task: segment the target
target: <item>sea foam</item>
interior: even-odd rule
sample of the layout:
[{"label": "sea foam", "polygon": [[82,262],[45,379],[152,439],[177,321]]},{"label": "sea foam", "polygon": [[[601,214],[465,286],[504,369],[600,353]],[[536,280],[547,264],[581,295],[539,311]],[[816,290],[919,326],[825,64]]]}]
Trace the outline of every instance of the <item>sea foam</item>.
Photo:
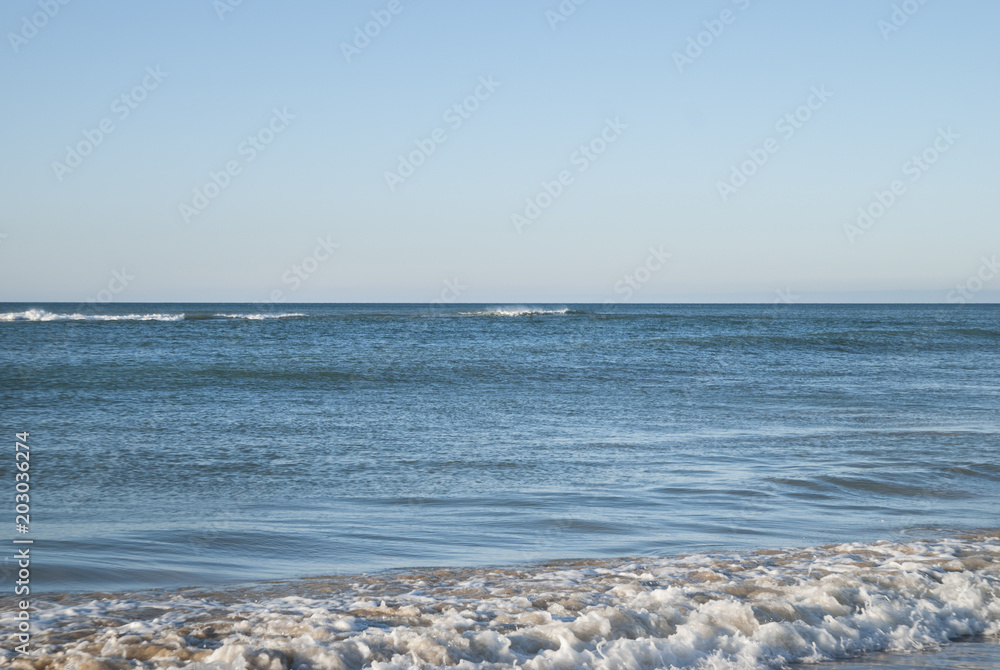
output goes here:
[{"label": "sea foam", "polygon": [[54,313],[41,309],[31,309],[20,312],[0,313],[0,321],[31,321],[38,322],[61,321],[170,321],[193,320],[228,319],[259,320],[304,317],[305,313],[233,313],[225,314],[219,313],[194,315],[159,313],[102,314],[90,313]]},{"label": "sea foam", "polygon": [[49,312],[41,309],[31,309],[19,312],[0,313],[0,321],[40,321],[44,322],[51,321],[178,321],[184,319],[184,314],[163,314],[159,313],[143,314],[98,314],[66,313],[62,314]]},{"label": "sea foam", "polygon": [[219,314],[215,316],[219,318],[234,319],[258,320],[273,319],[305,317],[305,313],[286,313],[272,314],[250,313],[236,313],[234,314]]},{"label": "sea foam", "polygon": [[[960,637],[1000,634],[1000,538],[992,536],[898,543],[848,544],[807,549],[599,561],[564,562],[526,568],[435,570],[303,580],[216,591],[186,591],[179,595],[137,594],[101,598],[60,596],[57,602],[37,601],[32,655],[49,667],[170,667],[275,670],[295,667],[400,669],[450,667],[467,669],[680,668],[752,670],[855,657],[878,651],[902,652],[934,649]],[[23,663],[7,653],[0,664]]]},{"label": "sea foam", "polygon": [[556,315],[564,315],[571,311],[567,308],[562,308],[550,309],[531,307],[497,307],[493,308],[460,313],[466,316],[518,317],[525,316]]}]

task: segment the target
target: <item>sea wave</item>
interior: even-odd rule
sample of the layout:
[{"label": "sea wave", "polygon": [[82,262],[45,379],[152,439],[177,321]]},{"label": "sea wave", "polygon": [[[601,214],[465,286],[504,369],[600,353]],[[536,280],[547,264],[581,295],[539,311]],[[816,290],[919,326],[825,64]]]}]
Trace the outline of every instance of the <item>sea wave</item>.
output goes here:
[{"label": "sea wave", "polygon": [[30,321],[39,322],[62,321],[167,321],[229,319],[259,320],[304,317],[305,313],[227,313],[196,314],[174,313],[160,313],[100,314],[75,312],[71,313],[55,313],[40,309],[32,309],[19,312],[0,313],[0,321]]},{"label": "sea wave", "polygon": [[289,313],[271,314],[249,313],[238,313],[234,314],[218,314],[213,316],[218,318],[256,320],[305,317],[305,313]]},{"label": "sea wave", "polygon": [[40,309],[32,309],[19,312],[0,313],[0,321],[39,321],[43,322],[54,321],[178,321],[184,319],[184,314],[165,314],[161,313],[141,314],[86,314],[77,312],[60,314]]},{"label": "sea wave", "polygon": [[[967,636],[1000,634],[1000,538],[993,533],[973,537],[903,542],[855,543],[805,549],[600,561],[575,561],[523,568],[436,570],[304,580],[209,592],[186,590],[177,595],[64,596],[34,603],[37,628],[26,662],[37,661],[54,670],[65,667],[169,667],[276,670],[293,667],[402,669],[407,668],[584,668],[771,669],[793,663],[852,658],[879,651],[903,652],[930,649]],[[11,652],[1,652],[0,665],[12,662]],[[15,625],[12,613],[2,617],[6,626]]]},{"label": "sea wave", "polygon": [[562,315],[574,313],[567,308],[560,308],[550,309],[530,307],[497,307],[487,309],[464,312],[459,313],[463,316],[481,316],[504,317],[538,316],[543,315]]}]

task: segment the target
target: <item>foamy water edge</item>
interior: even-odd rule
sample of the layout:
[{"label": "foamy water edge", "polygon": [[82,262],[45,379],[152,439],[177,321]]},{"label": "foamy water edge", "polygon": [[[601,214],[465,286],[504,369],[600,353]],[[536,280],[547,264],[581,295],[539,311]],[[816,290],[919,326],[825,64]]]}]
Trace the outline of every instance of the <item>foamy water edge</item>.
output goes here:
[{"label": "foamy water edge", "polygon": [[[994,534],[962,539],[843,545],[807,549],[562,563],[523,568],[441,570],[304,580],[224,590],[36,599],[38,630],[35,636],[32,668],[133,666],[276,670],[293,667],[390,669],[439,667],[484,668],[699,668],[752,670],[860,656],[870,652],[929,650],[965,636],[1000,634],[1000,537]],[[29,667],[6,652],[0,664]]]}]

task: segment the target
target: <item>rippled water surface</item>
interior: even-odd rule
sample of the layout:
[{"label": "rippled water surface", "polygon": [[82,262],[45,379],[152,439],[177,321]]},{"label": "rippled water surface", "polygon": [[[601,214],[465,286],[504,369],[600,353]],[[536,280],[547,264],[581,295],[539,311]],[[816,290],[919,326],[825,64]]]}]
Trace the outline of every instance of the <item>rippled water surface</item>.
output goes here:
[{"label": "rippled water surface", "polygon": [[520,565],[547,559],[620,557],[930,536],[996,527],[1000,498],[1000,307],[980,306],[231,305],[132,304],[91,306],[0,304],[3,380],[0,391],[6,429],[32,432],[37,588],[50,591],[142,588],[430,566]]}]

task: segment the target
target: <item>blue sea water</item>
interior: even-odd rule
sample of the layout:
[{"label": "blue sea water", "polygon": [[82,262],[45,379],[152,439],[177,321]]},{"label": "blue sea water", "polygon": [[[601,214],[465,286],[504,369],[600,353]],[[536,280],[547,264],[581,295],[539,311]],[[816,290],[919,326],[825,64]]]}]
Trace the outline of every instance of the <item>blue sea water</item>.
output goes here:
[{"label": "blue sea water", "polygon": [[112,305],[0,304],[1,392],[5,432],[30,431],[32,447],[32,531],[36,544],[35,588],[47,591],[116,590],[348,573],[421,566],[521,565],[549,559],[621,557],[930,536],[996,527],[1000,498],[1000,305],[268,305],[132,303]]},{"label": "blue sea water", "polygon": [[[290,668],[785,668],[791,663],[841,660],[847,667],[995,667],[1000,661],[1000,463],[1000,305],[466,305],[2,304],[0,310],[2,430],[30,433],[31,525],[31,579],[35,660],[52,670],[103,667],[286,670]],[[0,624],[15,630],[12,549],[0,570]],[[15,461],[12,452],[0,468],[10,483]],[[0,648],[0,666],[17,660]]]}]

